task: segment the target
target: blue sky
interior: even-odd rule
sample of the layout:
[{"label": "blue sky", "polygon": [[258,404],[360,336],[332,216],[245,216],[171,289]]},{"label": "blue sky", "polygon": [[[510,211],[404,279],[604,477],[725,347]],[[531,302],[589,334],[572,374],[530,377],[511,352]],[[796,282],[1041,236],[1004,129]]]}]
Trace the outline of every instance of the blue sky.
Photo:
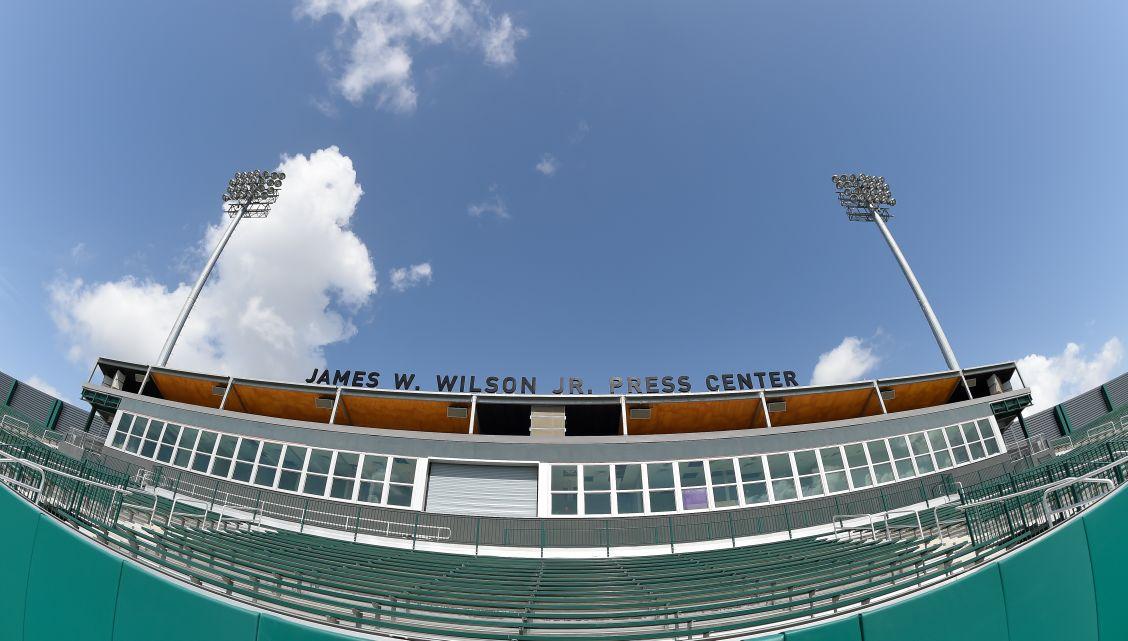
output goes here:
[{"label": "blue sky", "polygon": [[[0,107],[4,250],[0,253],[1,369],[76,397],[95,354],[154,359],[180,290],[202,264],[210,227],[220,224],[219,195],[231,173],[337,147],[364,193],[343,217],[327,206],[320,214],[341,222],[324,244],[296,244],[297,251],[221,263],[211,314],[202,311],[195,364],[280,379],[304,379],[310,365],[401,371],[584,377],[602,388],[607,377],[791,369],[806,383],[821,355],[844,344],[845,377],[897,375],[942,369],[943,360],[894,261],[872,225],[850,224],[836,206],[830,174],[857,171],[886,175],[899,201],[893,227],[965,366],[1039,355],[1030,364],[1050,395],[1074,392],[1122,370],[1125,332],[1123,179],[1128,169],[1128,52],[1124,3],[676,2],[424,4],[423,13],[400,13],[373,1],[351,15],[331,0],[284,3],[27,3],[9,8],[0,26],[0,73],[7,90]],[[431,275],[398,292],[392,270],[425,264]],[[233,255],[256,234],[279,220],[246,222],[231,242]],[[371,268],[340,269],[341,246],[357,252],[363,246]],[[247,323],[248,292],[263,291],[253,322]],[[281,335],[233,334],[233,325],[252,332],[281,324]],[[103,306],[106,283],[130,294]],[[371,45],[376,37],[391,38],[397,58]],[[311,280],[291,291],[287,269]]]}]

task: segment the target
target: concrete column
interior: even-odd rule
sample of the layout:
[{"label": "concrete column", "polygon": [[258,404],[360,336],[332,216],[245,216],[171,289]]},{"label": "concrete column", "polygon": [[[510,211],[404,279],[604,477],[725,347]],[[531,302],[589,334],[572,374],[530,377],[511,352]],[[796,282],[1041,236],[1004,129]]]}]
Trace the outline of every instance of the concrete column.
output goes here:
[{"label": "concrete column", "polygon": [[565,409],[563,405],[543,406],[534,405],[531,411],[530,436],[535,438],[554,437],[563,437],[566,433],[566,420]]}]

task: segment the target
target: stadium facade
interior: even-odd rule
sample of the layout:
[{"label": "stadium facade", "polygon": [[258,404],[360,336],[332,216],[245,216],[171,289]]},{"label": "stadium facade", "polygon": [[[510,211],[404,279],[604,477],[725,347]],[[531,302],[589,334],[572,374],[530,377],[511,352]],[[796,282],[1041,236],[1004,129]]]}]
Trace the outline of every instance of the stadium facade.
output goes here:
[{"label": "stadium facade", "polygon": [[[388,390],[251,380],[100,358],[82,392],[89,414],[4,377],[8,395],[0,410],[0,518],[10,525],[0,588],[0,630],[12,639],[116,639],[153,638],[308,639],[362,637],[421,639],[679,639],[1128,638],[1128,618],[1118,606],[1128,549],[1118,540],[1128,522],[1128,497],[1121,490],[1128,462],[1128,374],[1037,415],[1021,416],[1032,400],[1014,363],[839,385],[696,393],[555,396]],[[1061,607],[1043,607],[1057,591]],[[49,614],[64,603],[65,617]]]}]

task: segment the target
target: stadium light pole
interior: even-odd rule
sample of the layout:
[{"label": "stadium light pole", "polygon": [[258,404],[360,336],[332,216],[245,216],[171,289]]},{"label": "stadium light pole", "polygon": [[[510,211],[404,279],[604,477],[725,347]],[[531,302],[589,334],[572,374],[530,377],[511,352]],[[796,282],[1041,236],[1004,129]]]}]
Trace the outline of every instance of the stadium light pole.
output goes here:
[{"label": "stadium light pole", "polygon": [[206,281],[238,224],[244,218],[264,218],[269,214],[270,208],[276,201],[285,176],[285,173],[255,170],[247,172],[237,172],[229,182],[226,190],[222,197],[226,211],[231,220],[206,263],[182,308],[165,342],[157,361],[157,366],[164,367],[167,363],[177,340],[196,301]]},{"label": "stadium light pole", "polygon": [[928,322],[949,369],[960,370],[958,362],[938,319],[905,257],[887,226],[886,221],[893,216],[888,209],[897,204],[884,177],[861,174],[840,174],[832,177],[840,203],[845,210],[850,221],[874,222],[892,251]]}]

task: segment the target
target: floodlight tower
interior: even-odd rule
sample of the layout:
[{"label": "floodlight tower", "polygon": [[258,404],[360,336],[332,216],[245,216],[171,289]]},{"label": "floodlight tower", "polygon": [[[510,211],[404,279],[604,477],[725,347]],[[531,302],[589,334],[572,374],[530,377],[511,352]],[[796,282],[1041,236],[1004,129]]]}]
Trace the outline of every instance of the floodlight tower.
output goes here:
[{"label": "floodlight tower", "polygon": [[282,183],[285,178],[285,173],[255,170],[247,172],[237,172],[229,182],[226,192],[222,196],[225,209],[231,220],[204,267],[182,308],[158,358],[157,365],[162,367],[166,365],[177,340],[186,322],[187,318],[221,253],[233,234],[238,223],[244,218],[263,218],[268,215],[271,207],[277,200]]},{"label": "floodlight tower", "polygon": [[884,177],[861,174],[841,174],[832,177],[840,203],[845,210],[850,221],[875,222],[898,262],[928,322],[949,369],[958,371],[960,367],[941,325],[906,259],[887,226],[885,222],[893,216],[888,209],[897,204]]}]

